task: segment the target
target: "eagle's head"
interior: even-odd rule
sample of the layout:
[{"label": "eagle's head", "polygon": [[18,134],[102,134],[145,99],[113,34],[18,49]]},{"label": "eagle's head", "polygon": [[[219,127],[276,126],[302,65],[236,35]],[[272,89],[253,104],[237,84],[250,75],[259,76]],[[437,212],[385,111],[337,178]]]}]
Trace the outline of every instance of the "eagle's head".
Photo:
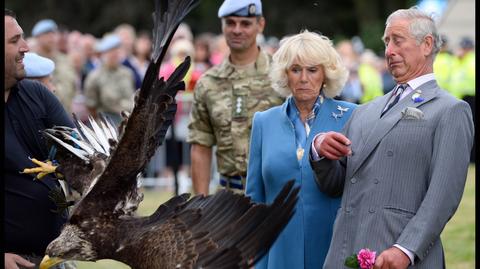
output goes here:
[{"label": "eagle's head", "polygon": [[75,225],[67,224],[57,238],[49,244],[46,250],[46,255],[43,259],[40,265],[39,269],[46,269],[51,267],[66,260],[89,261],[97,261],[97,254],[92,245],[86,238],[85,234]]}]

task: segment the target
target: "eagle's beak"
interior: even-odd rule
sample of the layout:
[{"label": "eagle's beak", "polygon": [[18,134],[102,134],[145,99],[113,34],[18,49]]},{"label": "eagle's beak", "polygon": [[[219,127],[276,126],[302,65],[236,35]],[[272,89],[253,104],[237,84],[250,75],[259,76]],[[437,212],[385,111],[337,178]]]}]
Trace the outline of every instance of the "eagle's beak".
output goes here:
[{"label": "eagle's beak", "polygon": [[39,269],[47,269],[57,264],[64,262],[64,260],[60,258],[56,257],[54,257],[50,258],[47,254],[42,260],[40,264]]}]

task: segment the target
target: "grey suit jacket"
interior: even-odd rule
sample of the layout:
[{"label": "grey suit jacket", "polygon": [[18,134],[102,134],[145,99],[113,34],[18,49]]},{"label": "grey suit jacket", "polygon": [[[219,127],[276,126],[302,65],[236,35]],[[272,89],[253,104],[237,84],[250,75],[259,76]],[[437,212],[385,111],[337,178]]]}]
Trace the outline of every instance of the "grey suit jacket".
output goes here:
[{"label": "grey suit jacket", "polygon": [[324,267],[328,269],[344,268],[344,258],[364,248],[369,248],[378,254],[397,243],[415,253],[415,265],[409,268],[444,268],[444,255],[440,237],[441,232],[458,207],[464,190],[474,130],[471,111],[467,103],[457,99],[438,87],[435,81],[429,81],[419,87],[423,101],[415,103],[412,99],[413,92],[404,98],[380,118],[381,113],[388,100],[387,94],[357,108],[345,126],[344,133],[351,141],[352,156],[336,161],[325,159],[311,163],[316,175],[317,184],[323,192],[333,196],[343,195],[341,205],[336,217],[333,236]]}]

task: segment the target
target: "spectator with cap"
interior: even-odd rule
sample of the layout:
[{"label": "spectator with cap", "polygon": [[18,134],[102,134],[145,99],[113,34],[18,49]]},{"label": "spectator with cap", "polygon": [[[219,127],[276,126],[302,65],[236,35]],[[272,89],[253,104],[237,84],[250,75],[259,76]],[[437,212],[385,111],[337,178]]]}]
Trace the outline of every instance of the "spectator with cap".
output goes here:
[{"label": "spectator with cap", "polygon": [[[459,49],[457,57],[453,65],[451,81],[451,89],[456,93],[458,98],[464,100],[469,104],[472,111],[473,121],[475,122],[475,59],[475,49],[473,40],[468,37],[463,37],[459,44]],[[470,162],[475,163],[475,141],[471,153]]]},{"label": "spectator with cap", "polygon": [[23,59],[25,68],[26,78],[39,81],[49,89],[53,94],[56,89],[54,84],[52,82],[52,74],[55,68],[55,63],[49,59],[32,52],[27,52],[29,53],[25,53],[24,60]]},{"label": "spectator with cap", "polygon": [[87,75],[92,71],[99,66],[100,66],[100,60],[98,56],[98,52],[95,50],[95,46],[97,42],[97,40],[93,35],[89,34],[84,34],[81,39],[80,41],[82,49],[83,54],[84,54],[86,59],[84,65],[82,69],[81,80],[81,89],[83,92],[84,88],[84,83]]},{"label": "spectator with cap", "polygon": [[52,76],[56,89],[55,95],[57,96],[62,104],[70,115],[72,101],[76,93],[76,74],[67,56],[58,50],[58,26],[52,19],[44,19],[35,24],[32,30],[32,35],[36,41],[36,47],[37,51],[34,51],[39,55],[53,60],[56,66]]},{"label": "spectator with cap", "polygon": [[134,27],[129,24],[124,23],[119,25],[115,28],[114,33],[120,38],[121,42],[120,55],[121,60],[121,64],[128,68],[132,73],[134,77],[135,89],[139,89],[141,86],[143,78],[139,72],[132,63],[134,57],[133,53],[134,49],[134,45],[136,38],[136,32]]},{"label": "spectator with cap", "polygon": [[112,119],[117,125],[122,121],[121,111],[130,111],[133,109],[134,81],[133,75],[129,69],[121,64],[120,51],[121,42],[119,36],[112,34],[105,36],[97,45],[96,49],[100,54],[102,65],[88,74],[86,78],[84,91],[86,99],[86,105],[93,117],[97,117],[97,112],[102,112]]},{"label": "spectator with cap", "polygon": [[256,36],[264,31],[265,19],[262,15],[262,5],[260,0],[225,0],[219,9],[218,16],[221,20],[223,34],[230,49],[230,54],[221,64],[206,71],[197,82],[194,91],[194,99],[188,127],[189,131],[187,141],[191,146],[191,165],[193,189],[195,193],[208,194],[211,176],[212,148],[216,146],[217,167],[220,174],[220,185],[228,189],[243,193],[247,174],[247,160],[252,118],[254,113],[283,103],[284,98],[273,90],[268,75],[272,58],[256,44]]}]

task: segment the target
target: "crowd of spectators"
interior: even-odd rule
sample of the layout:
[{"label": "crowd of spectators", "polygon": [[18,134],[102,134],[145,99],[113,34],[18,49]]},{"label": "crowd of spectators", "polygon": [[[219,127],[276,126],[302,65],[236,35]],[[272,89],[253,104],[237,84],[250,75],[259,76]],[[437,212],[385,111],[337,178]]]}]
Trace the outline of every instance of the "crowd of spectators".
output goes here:
[{"label": "crowd of spectators", "polygon": [[[100,100],[122,103],[124,108],[133,108],[135,90],[140,88],[142,80],[149,63],[152,43],[150,31],[136,29],[130,24],[121,24],[102,36],[96,37],[89,33],[82,33],[76,30],[72,30],[49,19],[38,21],[31,30],[25,32],[28,44],[32,52],[52,60],[56,67],[51,77],[55,89],[54,93],[69,113],[75,113],[78,118],[87,123],[89,115],[95,117],[97,112],[110,113],[118,113],[118,111],[106,111]],[[186,56],[190,56],[193,60],[185,79],[186,90],[177,95],[178,109],[175,121],[172,128],[167,135],[166,143],[160,147],[144,173],[144,177],[160,179],[172,179],[176,174],[180,182],[180,192],[190,191],[190,154],[189,145],[186,141],[188,119],[192,103],[193,90],[196,82],[207,69],[220,63],[229,52],[224,38],[221,34],[207,33],[193,34],[189,26],[183,22],[176,32],[161,68],[160,75],[167,78]],[[349,70],[349,79],[337,99],[362,104],[391,91],[395,84],[387,69],[384,57],[365,47],[359,36],[336,42],[335,47]],[[475,96],[474,61],[474,45],[471,39],[463,38],[458,51],[451,51],[445,36],[444,47],[437,57],[434,71],[441,86],[460,99],[466,99],[473,105],[471,99]],[[86,83],[107,61],[115,61],[132,74],[125,79],[130,85],[128,98],[122,97],[121,102],[119,95],[125,95],[125,87],[116,86],[114,82],[108,82],[109,86],[99,89],[90,94]],[[279,37],[259,35],[257,41],[268,53],[273,54],[279,46]],[[117,56],[106,56],[105,48],[118,50]],[[118,38],[119,44],[108,43],[112,36]],[[99,79],[108,81],[108,72]],[[107,60],[108,57],[116,59]]]}]

